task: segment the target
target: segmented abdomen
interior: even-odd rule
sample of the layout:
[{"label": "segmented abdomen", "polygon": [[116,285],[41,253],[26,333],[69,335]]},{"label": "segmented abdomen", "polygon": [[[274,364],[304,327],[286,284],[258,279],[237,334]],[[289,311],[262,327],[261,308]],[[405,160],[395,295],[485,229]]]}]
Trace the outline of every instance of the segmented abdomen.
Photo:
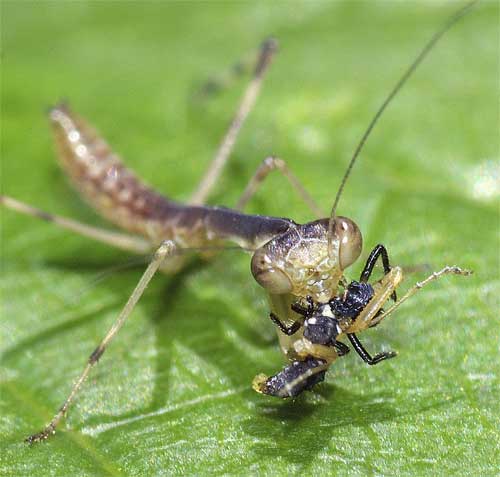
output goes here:
[{"label": "segmented abdomen", "polygon": [[258,246],[274,236],[287,230],[293,222],[287,219],[243,214],[232,210],[218,207],[188,206],[169,200],[146,185],[124,166],[119,158],[97,132],[82,119],[71,112],[67,106],[61,105],[50,110],[50,116],[54,129],[60,162],[75,187],[86,201],[100,214],[123,229],[144,236],[156,244],[165,239],[172,239],[182,246],[195,247],[209,245],[222,240],[231,240],[241,246],[251,248]]},{"label": "segmented abdomen", "polygon": [[103,216],[117,225],[129,231],[150,237],[149,223],[154,212],[160,208],[168,207],[168,201],[142,183],[135,175],[124,166],[119,158],[97,132],[63,105],[53,108],[50,113],[50,118],[53,124],[60,163],[73,184],[87,202]]}]

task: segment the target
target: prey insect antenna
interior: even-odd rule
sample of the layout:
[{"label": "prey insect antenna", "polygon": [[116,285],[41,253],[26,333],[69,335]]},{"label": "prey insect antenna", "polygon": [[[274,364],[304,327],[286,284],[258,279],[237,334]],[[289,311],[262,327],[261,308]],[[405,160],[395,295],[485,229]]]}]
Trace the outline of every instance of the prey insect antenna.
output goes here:
[{"label": "prey insect antenna", "polygon": [[355,150],[342,179],[331,210],[328,229],[328,244],[330,253],[332,248],[333,231],[335,222],[336,210],[341,196],[348,178],[357,159],[366,141],[383,113],[392,100],[405,84],[419,65],[443,35],[468,12],[479,0],[474,0],[464,6],[448,19],[442,27],[431,38],[425,45],[417,56],[407,69],[387,96],[376,112],[362,136]]}]

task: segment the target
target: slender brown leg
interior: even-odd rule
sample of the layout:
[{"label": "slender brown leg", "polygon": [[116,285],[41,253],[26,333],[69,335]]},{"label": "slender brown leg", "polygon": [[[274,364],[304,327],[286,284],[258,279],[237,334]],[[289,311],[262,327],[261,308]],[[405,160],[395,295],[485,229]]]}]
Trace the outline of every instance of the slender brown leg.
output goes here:
[{"label": "slender brown leg", "polygon": [[208,78],[194,94],[193,97],[196,100],[204,100],[211,96],[219,93],[224,90],[228,89],[241,77],[248,74],[251,74],[261,53],[261,48],[259,47],[244,55],[236,62],[225,69],[221,69],[214,75]]},{"label": "slender brown leg", "polygon": [[277,49],[277,42],[273,39],[268,39],[263,43],[254,73],[254,75],[246,90],[236,113],[217,151],[215,156],[200,183],[197,189],[193,194],[189,202],[192,204],[204,204],[207,198],[218,180],[234,146],[239,132],[243,124],[254,105],[261,88],[264,77],[273,56]]},{"label": "slender brown leg", "polygon": [[235,208],[237,210],[243,210],[243,209],[265,179],[269,173],[275,170],[279,171],[289,182],[298,194],[311,210],[318,218],[325,217],[325,214],[310,195],[305,189],[295,175],[288,168],[284,160],[273,156],[265,158],[248,183]]},{"label": "slender brown leg", "polygon": [[62,228],[69,230],[78,234],[106,244],[111,246],[136,253],[143,254],[151,252],[152,247],[150,243],[140,237],[121,233],[99,228],[91,226],[63,217],[48,213],[17,200],[10,197],[1,195],[0,198],[0,204],[11,210],[49,222],[53,223]]},{"label": "slender brown leg", "polygon": [[83,371],[73,386],[68,396],[49,424],[40,432],[29,436],[26,440],[27,443],[32,444],[47,439],[50,435],[55,434],[56,427],[64,416],[79,390],[89,374],[92,368],[98,361],[132,312],[135,306],[152,278],[163,261],[175,251],[175,244],[171,241],[164,241],[157,250],[154,256],[118,317],[101,342],[91,354]]}]

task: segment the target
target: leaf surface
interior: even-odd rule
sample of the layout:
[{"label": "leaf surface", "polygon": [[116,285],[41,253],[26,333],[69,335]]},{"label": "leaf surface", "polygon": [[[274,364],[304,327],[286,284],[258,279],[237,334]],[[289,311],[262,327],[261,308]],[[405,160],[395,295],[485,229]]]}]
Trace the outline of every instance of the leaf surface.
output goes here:
[{"label": "leaf surface", "polygon": [[[498,4],[484,2],[459,23],[441,41],[388,110],[366,145],[342,198],[339,212],[356,220],[364,234],[364,260],[377,242],[386,244],[393,262],[405,266],[424,265],[433,270],[454,263],[475,270],[472,278],[448,277],[428,287],[377,328],[363,335],[368,350],[397,349],[399,358],[368,368],[352,353],[333,365],[325,383],[292,403],[261,396],[250,390],[251,377],[260,372],[275,373],[283,364],[274,339],[263,294],[249,273],[249,255],[227,250],[208,263],[197,262],[176,276],[156,276],[131,318],[92,374],[58,434],[47,443],[30,448],[21,441],[42,427],[61,403],[88,356],[122,307],[145,266],[122,267],[136,258],[12,212],[2,210],[2,269],[0,471],[3,475],[197,475],[222,474],[317,475],[495,475],[498,471],[499,415],[499,227]],[[271,33],[280,40],[281,50],[211,202],[232,206],[260,161],[272,153],[284,158],[325,210],[329,210],[346,164],[372,114],[418,50],[458,4],[425,2],[408,4],[304,2],[294,3],[241,2],[229,3],[4,2],[2,20],[2,185],[4,193],[46,210],[96,225],[105,224],[74,195],[56,165],[44,108],[64,98],[103,133],[131,168],[164,193],[181,201],[188,198],[216,149],[245,86],[242,78],[216,96],[193,99],[193,93],[204,80],[230,65]],[[312,217],[281,177],[271,176],[249,206],[250,212],[291,217],[301,223]],[[409,275],[404,287],[426,275],[423,271]],[[361,262],[349,274],[358,276]]]}]

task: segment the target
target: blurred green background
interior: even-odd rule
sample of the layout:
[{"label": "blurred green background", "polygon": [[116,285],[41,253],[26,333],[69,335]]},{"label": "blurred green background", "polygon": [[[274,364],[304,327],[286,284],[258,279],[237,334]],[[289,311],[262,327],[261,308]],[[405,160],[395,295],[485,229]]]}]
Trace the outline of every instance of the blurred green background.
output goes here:
[{"label": "blurred green background", "polygon": [[[257,372],[273,373],[282,366],[263,294],[250,276],[248,255],[228,251],[175,277],[158,276],[90,379],[55,439],[30,449],[21,441],[48,421],[68,391],[88,355],[117,314],[140,275],[141,266],[112,271],[131,260],[128,255],[9,211],[2,211],[2,269],[0,471],[3,475],[183,475],[187,474],[366,475],[496,475],[499,467],[499,255],[499,146],[498,131],[499,31],[497,2],[483,2],[444,37],[386,113],[364,150],[341,200],[339,212],[353,218],[364,232],[365,256],[376,243],[384,243],[396,264],[461,265],[475,270],[473,278],[447,278],[426,289],[375,330],[363,335],[368,350],[399,349],[399,358],[370,368],[352,353],[332,366],[325,383],[291,403],[261,396],[251,391],[250,382]],[[187,199],[208,163],[234,111],[246,80],[213,97],[193,100],[193,92],[207,79],[256,47],[269,34],[278,38],[282,47],[211,203],[233,205],[259,162],[270,153],[284,158],[322,206],[329,209],[348,159],[374,111],[423,44],[460,4],[452,2],[53,2],[2,2],[2,192],[47,210],[97,225],[104,223],[72,193],[57,166],[44,109],[64,98],[103,133],[129,166],[161,191],[178,199]],[[251,203],[251,212],[287,216],[302,222],[311,216],[282,178],[273,175]],[[425,276],[419,272],[408,278],[408,284]],[[349,275],[358,275],[361,261]]]}]

